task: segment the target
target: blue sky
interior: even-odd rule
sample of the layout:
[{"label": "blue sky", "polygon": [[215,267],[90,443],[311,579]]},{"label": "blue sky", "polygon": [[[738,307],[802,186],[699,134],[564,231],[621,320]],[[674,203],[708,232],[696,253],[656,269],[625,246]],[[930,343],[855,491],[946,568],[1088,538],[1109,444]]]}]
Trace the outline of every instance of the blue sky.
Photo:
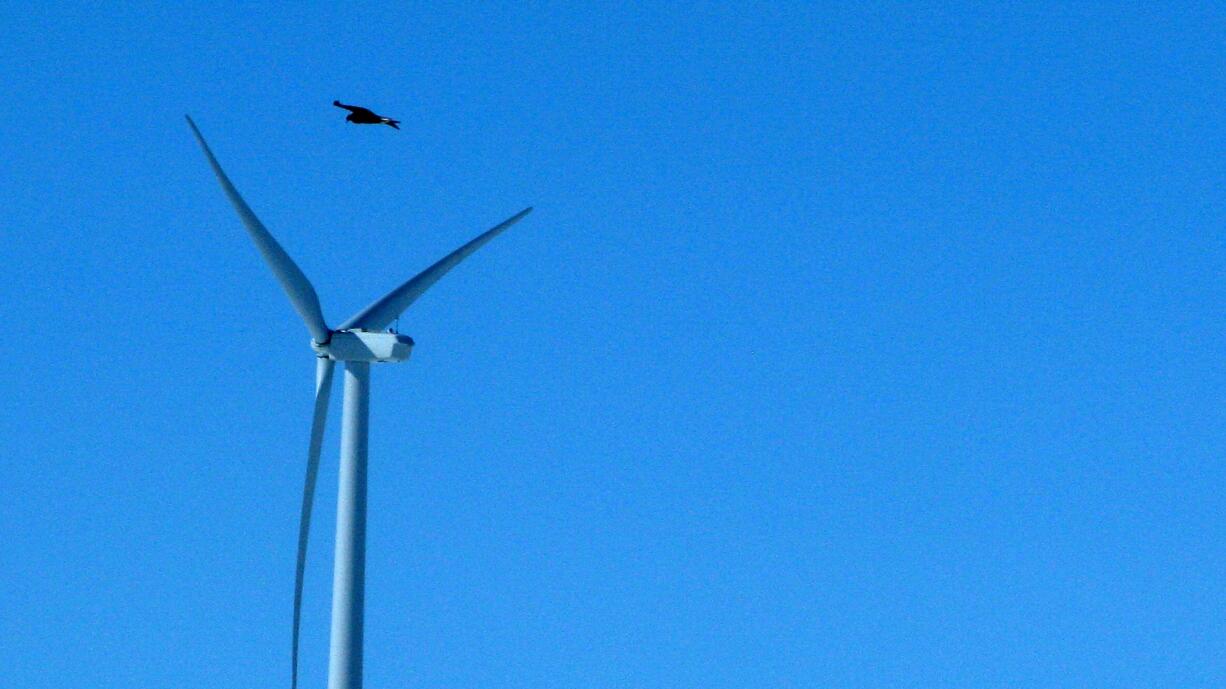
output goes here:
[{"label": "blue sky", "polygon": [[[190,112],[252,206],[314,282],[333,325],[464,241],[528,204],[537,211],[441,281],[400,323],[418,342],[411,362],[373,371],[366,673],[368,687],[1219,686],[1226,680],[1223,362],[1224,13],[1221,7],[893,4],[829,10],[803,4],[636,8],[613,4],[217,8],[215,3],[113,7],[0,3],[2,266],[0,307],[9,345],[0,428],[0,663],[12,687],[286,687],[295,535],[314,376],[307,333],[242,231],[182,119]],[[325,684],[339,403],[334,400],[307,576],[303,686]],[[404,130],[346,125],[334,97],[402,119]]]}]

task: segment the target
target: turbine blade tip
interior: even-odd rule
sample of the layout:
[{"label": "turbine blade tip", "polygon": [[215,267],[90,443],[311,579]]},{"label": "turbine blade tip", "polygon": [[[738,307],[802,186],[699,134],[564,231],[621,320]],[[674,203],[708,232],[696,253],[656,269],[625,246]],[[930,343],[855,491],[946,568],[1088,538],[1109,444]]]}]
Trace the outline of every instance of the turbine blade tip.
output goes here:
[{"label": "turbine blade tip", "polygon": [[203,143],[203,136],[198,127],[190,115],[185,115],[186,120],[193,133],[200,142]]}]

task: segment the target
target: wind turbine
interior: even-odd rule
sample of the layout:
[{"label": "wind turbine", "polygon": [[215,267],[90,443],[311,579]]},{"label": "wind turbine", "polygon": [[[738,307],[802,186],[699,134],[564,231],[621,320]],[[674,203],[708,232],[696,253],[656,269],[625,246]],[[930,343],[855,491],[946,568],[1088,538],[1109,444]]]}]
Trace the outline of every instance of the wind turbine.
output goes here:
[{"label": "wind turbine", "polygon": [[362,689],[362,666],[367,475],[367,454],[370,363],[400,362],[409,358],[414,341],[409,337],[384,330],[411,304],[457,264],[532,211],[528,207],[465,244],[365,308],[334,329],[327,327],[317,294],[309,280],[251,210],[223,170],[190,116],[186,118],[219,182],[265,262],[270,267],[312,336],[311,346],[317,358],[315,401],[300,519],[294,597],[291,672],[293,689],[297,686],[299,637],[305,560],[320,453],[335,362],[345,362],[340,471],[337,510],[328,689]]}]

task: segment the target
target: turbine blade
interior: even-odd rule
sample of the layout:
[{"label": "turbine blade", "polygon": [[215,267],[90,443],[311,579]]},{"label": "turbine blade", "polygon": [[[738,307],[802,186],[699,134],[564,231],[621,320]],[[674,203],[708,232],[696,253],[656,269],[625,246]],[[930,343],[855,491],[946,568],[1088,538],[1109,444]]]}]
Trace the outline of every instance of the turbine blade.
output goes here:
[{"label": "turbine blade", "polygon": [[305,567],[311,516],[321,448],[328,409],[334,362],[322,357],[317,360],[317,379],[314,412],[309,444],[307,468],[303,493],[298,541],[293,609],[292,654],[291,669],[292,689],[296,689],[298,673],[298,653],[300,634],[301,610]]},{"label": "turbine blade", "polygon": [[357,313],[338,328],[340,330],[358,328],[370,330],[380,330],[392,322],[409,306],[450,270],[471,254],[532,211],[531,206],[480,235]]},{"label": "turbine blade", "polygon": [[304,321],[314,340],[322,344],[330,340],[330,331],[325,322],[318,297],[309,280],[251,210],[223,170],[193,120],[187,116],[187,121],[206,156],[226,195],[234,207],[261,255],[272,270],[298,313]]}]

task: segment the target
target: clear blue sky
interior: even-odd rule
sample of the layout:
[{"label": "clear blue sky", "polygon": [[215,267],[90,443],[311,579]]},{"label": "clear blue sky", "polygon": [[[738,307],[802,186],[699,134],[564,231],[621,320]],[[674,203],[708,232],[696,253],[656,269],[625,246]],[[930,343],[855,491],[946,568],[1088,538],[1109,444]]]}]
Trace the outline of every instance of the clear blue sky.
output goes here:
[{"label": "clear blue sky", "polygon": [[[410,363],[375,369],[372,418],[366,674],[368,687],[1206,687],[1226,684],[1226,552],[1223,189],[1226,15],[1220,6],[1190,10],[942,3],[820,10],[810,4],[679,9],[477,3],[440,10],[394,3],[237,11],[203,3],[96,10],[94,3],[51,8],[0,3],[1,315],[8,355],[0,374],[0,668],[12,688],[287,687],[293,561],[314,367],[305,330],[250,244],[182,120],[191,112],[245,197],[313,280],[333,325],[462,242],[528,204],[537,212],[443,279],[400,324],[419,343]],[[335,414],[327,441],[307,580],[303,686],[325,684],[337,444]],[[403,119],[403,131],[345,125],[335,97]]]}]

